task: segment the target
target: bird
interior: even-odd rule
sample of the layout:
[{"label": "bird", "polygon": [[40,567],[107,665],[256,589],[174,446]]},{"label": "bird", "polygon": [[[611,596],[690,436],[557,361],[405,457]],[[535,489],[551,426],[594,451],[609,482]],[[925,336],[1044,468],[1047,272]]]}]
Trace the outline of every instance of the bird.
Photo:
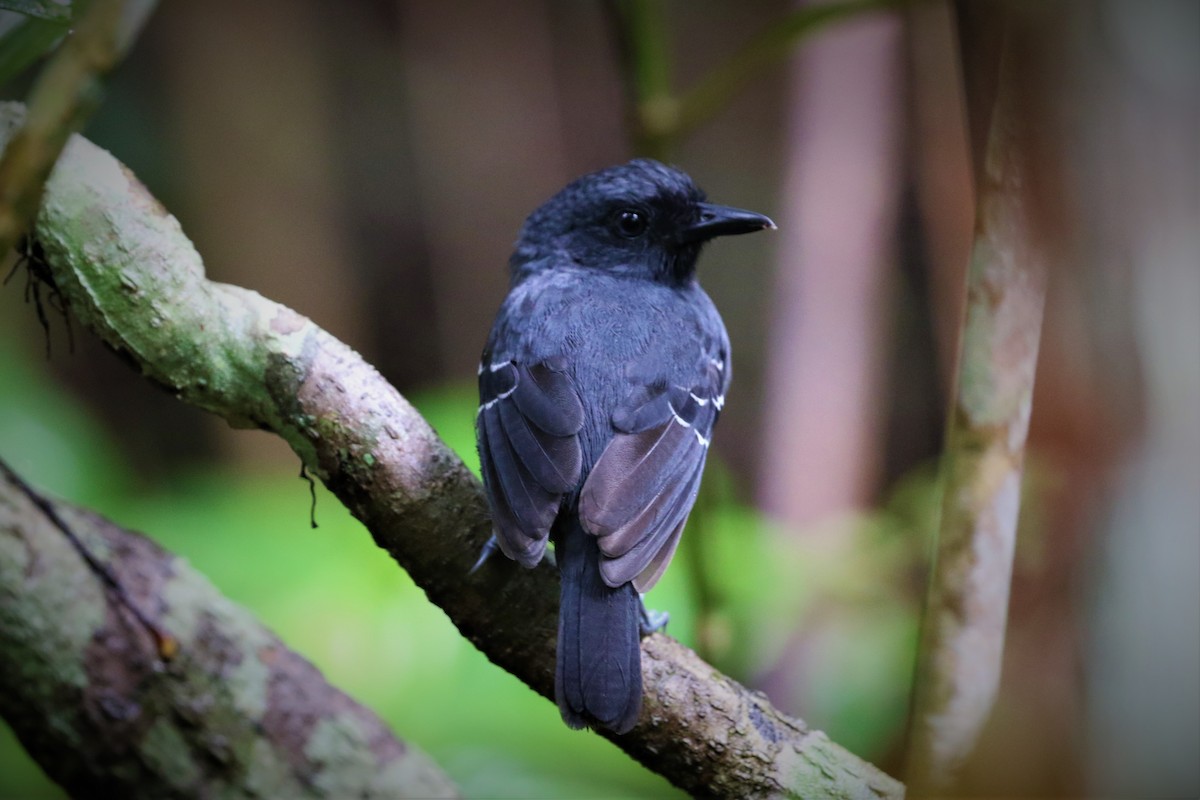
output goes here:
[{"label": "bird", "polygon": [[526,568],[538,565],[551,541],[561,581],[554,694],[563,719],[570,728],[603,728],[620,735],[635,727],[643,703],[639,637],[662,622],[645,610],[640,596],[658,581],[673,556],[698,491],[714,425],[724,405],[732,373],[729,336],[717,309],[696,280],[696,262],[702,246],[712,238],[776,228],[763,214],[711,203],[686,173],[651,159],[637,159],[578,177],[530,214],[521,228],[509,262],[510,285],[485,344],[478,369],[479,401],[475,427],[482,476],[492,516],[493,546]]}]

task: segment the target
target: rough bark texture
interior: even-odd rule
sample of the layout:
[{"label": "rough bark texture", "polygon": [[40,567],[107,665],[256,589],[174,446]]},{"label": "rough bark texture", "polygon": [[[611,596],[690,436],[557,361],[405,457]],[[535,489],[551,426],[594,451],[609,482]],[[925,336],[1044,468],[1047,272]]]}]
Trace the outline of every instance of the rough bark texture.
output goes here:
[{"label": "rough bark texture", "polygon": [[87,511],[52,502],[52,509],[89,551],[114,576],[138,610],[179,645],[174,659],[162,660],[154,637],[88,566],[64,533],[0,462],[0,713],[49,776],[75,797],[171,798],[231,797],[361,798],[456,797],[457,789],[426,754],[399,741],[379,718],[325,681],[319,671],[186,564],[141,535],[126,531]]},{"label": "rough bark texture", "polygon": [[1028,86],[1038,76],[1028,60],[1031,54],[1007,4],[989,4],[985,35],[972,37],[965,73],[977,158],[977,203],[974,245],[967,277],[965,322],[943,468],[943,500],[932,575],[922,627],[907,775],[916,793],[944,793],[953,786],[956,770],[971,752],[992,708],[1000,680],[1020,498],[1021,481],[1044,304],[1046,262],[1053,258],[1045,232],[1055,214],[1045,195],[1046,179],[1031,169],[1035,111]]},{"label": "rough bark texture", "polygon": [[[146,376],[184,400],[219,414],[235,425],[261,427],[278,433],[327,484],[468,638],[492,660],[549,698],[552,694],[558,589],[555,573],[546,564],[528,572],[499,557],[473,575],[467,574],[491,528],[480,484],[392,386],[354,352],[303,317],[248,290],[206,281],[200,258],[174,218],[110,155],[77,136],[70,142],[48,183],[36,230],[57,285],[80,320],[130,359]],[[785,796],[824,797],[898,797],[902,785],[803,725],[771,708],[765,700],[719,674],[674,640],[656,634],[642,643],[646,695],[641,721],[632,733],[613,740],[630,755],[694,795],[747,798]],[[21,111],[12,105],[0,108],[0,142]]]}]

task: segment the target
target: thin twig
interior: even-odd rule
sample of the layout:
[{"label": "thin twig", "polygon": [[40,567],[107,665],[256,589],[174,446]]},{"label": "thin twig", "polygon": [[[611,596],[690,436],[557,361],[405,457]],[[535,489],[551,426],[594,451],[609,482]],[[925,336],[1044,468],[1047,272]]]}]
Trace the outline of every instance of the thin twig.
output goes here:
[{"label": "thin twig", "polygon": [[607,5],[620,50],[627,93],[631,100],[628,106],[634,150],[637,154],[658,158],[666,158],[678,112],[678,102],[672,91],[671,47],[662,0],[611,0]]},{"label": "thin twig", "polygon": [[7,252],[28,228],[39,203],[44,184],[70,135],[78,130],[98,105],[101,95],[101,80],[124,56],[155,4],[155,0],[93,0],[73,33],[67,38],[39,76],[29,96],[29,112],[23,127],[12,136],[0,160],[0,253]]},{"label": "thin twig", "polygon": [[903,0],[858,0],[805,6],[771,23],[724,62],[713,68],[694,86],[681,94],[672,93],[670,43],[661,0],[614,0],[609,5],[621,50],[626,83],[631,97],[631,118],[634,149],[640,155],[663,158],[685,137],[728,105],[737,93],[769,68],[789,55],[798,43],[831,25],[866,12],[897,7]]},{"label": "thin twig", "polygon": [[869,12],[899,6],[898,0],[849,0],[838,3],[825,3],[806,6],[769,25],[722,64],[710,70],[706,76],[679,98],[674,126],[669,133],[675,139],[689,134],[727,105],[738,92],[767,69],[787,57],[800,42],[833,24]]}]

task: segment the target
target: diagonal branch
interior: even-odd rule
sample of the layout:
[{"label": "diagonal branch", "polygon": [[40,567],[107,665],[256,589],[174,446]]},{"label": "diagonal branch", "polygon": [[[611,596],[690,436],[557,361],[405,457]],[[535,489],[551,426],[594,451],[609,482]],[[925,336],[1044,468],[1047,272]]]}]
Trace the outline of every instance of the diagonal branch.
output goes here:
[{"label": "diagonal branch", "polygon": [[[528,571],[497,558],[473,575],[467,574],[491,527],[479,483],[396,390],[353,351],[302,316],[251,291],[205,280],[201,259],[172,216],[110,155],[77,136],[70,142],[48,183],[35,231],[58,286],[79,318],[152,380],[181,399],[219,414],[235,426],[259,426],[283,437],[305,462],[369,529],[377,544],[389,552],[470,640],[494,662],[552,698],[558,592],[556,575],[547,565]],[[643,642],[644,683],[648,688],[639,725],[630,734],[612,739],[618,746],[683,789],[700,796],[750,798],[784,796],[899,797],[900,784],[718,672],[669,637],[654,634]],[[18,106],[0,106],[0,143],[21,113]]]},{"label": "diagonal branch", "polygon": [[[0,462],[0,712],[47,774],[75,797],[288,797],[336,800],[351,796],[382,800],[407,797],[457,797],[457,789],[425,753],[397,739],[376,715],[326,682],[316,668],[286,646],[246,610],[234,604],[185,563],[142,536],[120,528],[87,511],[41,498]],[[138,621],[144,615],[154,618],[155,627],[169,628],[182,647],[176,658],[162,662],[157,642]],[[64,536],[65,527],[127,594],[119,598]]]}]

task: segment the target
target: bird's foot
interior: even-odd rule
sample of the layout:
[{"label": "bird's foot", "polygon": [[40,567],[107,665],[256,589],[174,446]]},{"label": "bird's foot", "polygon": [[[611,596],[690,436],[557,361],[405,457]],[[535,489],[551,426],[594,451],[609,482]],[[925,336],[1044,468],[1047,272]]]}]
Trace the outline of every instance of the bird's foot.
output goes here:
[{"label": "bird's foot", "polygon": [[490,536],[481,549],[480,555],[475,563],[469,570],[468,575],[476,573],[499,549],[497,541],[494,536]]},{"label": "bird's foot", "polygon": [[[468,572],[468,576],[474,574],[496,553],[500,550],[497,540],[494,536],[490,536],[481,549],[480,554],[477,560]],[[546,562],[552,567],[556,567],[556,560],[553,551],[548,548],[543,552],[542,561]]]},{"label": "bird's foot", "polygon": [[640,607],[639,622],[639,632],[641,636],[646,636],[650,634],[664,630],[669,620],[669,613],[664,611],[654,611],[646,608],[644,601],[639,603]]}]

